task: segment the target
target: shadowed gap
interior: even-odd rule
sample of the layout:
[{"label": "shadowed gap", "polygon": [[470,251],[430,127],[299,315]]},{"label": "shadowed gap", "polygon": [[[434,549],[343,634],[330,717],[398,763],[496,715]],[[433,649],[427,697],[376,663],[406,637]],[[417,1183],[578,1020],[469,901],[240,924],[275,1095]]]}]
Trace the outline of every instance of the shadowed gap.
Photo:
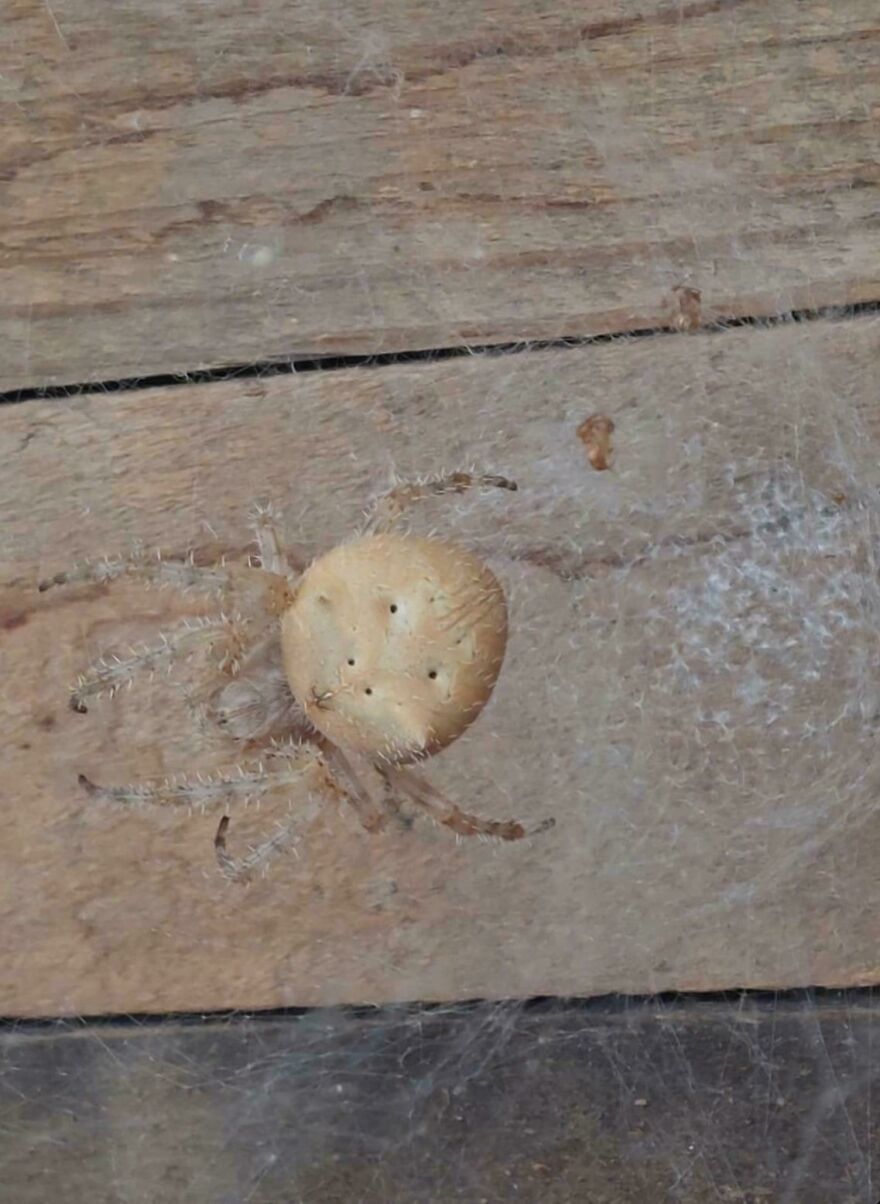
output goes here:
[{"label": "shadowed gap", "polygon": [[[376,354],[294,358],[256,362],[175,374],[164,374],[64,385],[15,389],[0,395],[0,404],[16,404],[33,400],[62,400],[88,393],[113,393],[299,374],[318,371],[336,371],[354,368],[377,368],[401,364],[431,363],[469,356],[507,356],[539,351],[629,342],[648,338],[681,336],[683,332],[663,326],[611,334],[461,346]],[[880,313],[880,300],[850,305],[788,311],[769,318],[744,317],[711,323],[689,333],[691,337],[717,334],[740,328],[770,329],[788,324],[818,321],[836,321]]]},{"label": "shadowed gap", "polygon": [[331,1013],[361,1020],[381,1018],[397,1020],[454,1011],[462,1020],[483,1008],[506,1008],[528,1013],[545,1013],[606,1017],[654,1011],[673,1012],[691,1009],[697,1004],[709,1013],[714,1009],[729,1011],[731,1007],[770,1012],[785,1007],[795,1010],[813,1008],[820,1010],[870,1008],[875,1007],[874,986],[851,988],[795,988],[783,990],[735,990],[708,992],[670,992],[653,995],[606,995],[586,998],[578,997],[539,996],[521,999],[480,999],[440,1002],[411,1002],[377,1005],[347,1005],[331,1007],[286,1007],[257,1010],[229,1010],[161,1013],[133,1013],[35,1018],[0,1017],[0,1031],[63,1032],[75,1033],[88,1027],[124,1027],[135,1029],[147,1026],[213,1025],[224,1026],[238,1022],[250,1023]]}]

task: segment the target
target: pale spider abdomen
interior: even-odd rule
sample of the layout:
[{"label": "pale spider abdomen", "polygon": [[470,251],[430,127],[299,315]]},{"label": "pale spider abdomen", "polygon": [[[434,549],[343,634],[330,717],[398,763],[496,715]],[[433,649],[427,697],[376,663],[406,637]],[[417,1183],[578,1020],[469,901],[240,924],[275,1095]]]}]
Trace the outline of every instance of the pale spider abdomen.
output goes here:
[{"label": "pale spider abdomen", "polygon": [[288,682],[313,724],[335,743],[397,764],[436,752],[456,739],[478,715],[491,695],[502,664],[507,638],[507,609],[503,590],[492,572],[470,552],[440,541],[382,534],[339,546],[310,565],[282,619],[282,655]]}]

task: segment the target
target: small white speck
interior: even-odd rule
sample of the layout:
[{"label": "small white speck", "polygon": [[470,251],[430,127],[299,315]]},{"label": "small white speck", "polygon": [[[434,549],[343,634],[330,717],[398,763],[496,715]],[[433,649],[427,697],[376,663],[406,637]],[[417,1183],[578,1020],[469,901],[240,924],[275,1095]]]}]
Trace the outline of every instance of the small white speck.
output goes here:
[{"label": "small white speck", "polygon": [[265,267],[275,259],[275,251],[270,246],[245,243],[238,250],[237,257],[239,261],[257,267]]}]

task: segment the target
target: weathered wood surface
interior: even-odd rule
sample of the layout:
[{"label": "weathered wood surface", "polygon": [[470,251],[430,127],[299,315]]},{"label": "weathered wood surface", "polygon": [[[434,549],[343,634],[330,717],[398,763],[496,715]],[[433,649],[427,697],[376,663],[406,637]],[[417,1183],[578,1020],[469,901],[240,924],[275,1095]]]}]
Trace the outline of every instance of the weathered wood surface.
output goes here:
[{"label": "weathered wood surface", "polygon": [[[0,863],[0,1014],[60,1014],[687,988],[872,982],[880,978],[876,905],[880,601],[877,577],[879,321],[865,320],[658,338],[590,348],[286,377],[4,407],[0,414],[3,639],[0,717],[4,734]],[[467,807],[497,818],[557,819],[556,830],[514,847],[455,841],[425,822],[370,838],[348,814],[325,808],[307,824],[299,850],[249,888],[232,887],[215,873],[211,843],[217,816],[120,811],[82,797],[77,772],[111,783],[224,763],[230,747],[201,730],[183,692],[163,677],[79,716],[67,708],[68,683],[97,652],[117,649],[203,602],[120,586],[36,594],[35,580],[80,558],[153,541],[182,554],[195,543],[241,550],[253,497],[274,497],[305,555],[353,531],[365,499],[396,471],[404,477],[471,462],[514,475],[520,492],[428,506],[417,524],[455,533],[489,559],[511,593],[512,641],[496,695],[469,735],[427,766],[432,780]],[[613,470],[594,472],[576,430],[598,408],[616,422]],[[237,833],[267,831],[284,802],[237,822]]]},{"label": "weathered wood surface", "polygon": [[0,1162],[6,1196],[17,1204],[119,1204],[216,1204],[223,1202],[322,1204],[478,1204],[644,1204],[648,1200],[696,1204],[877,1204],[880,1145],[875,1007],[846,995],[818,1001],[632,1006],[617,1012],[579,1005],[523,1010],[506,1004],[431,1010],[382,1010],[359,1015],[327,1010],[298,1017],[217,1020],[202,1024],[60,1025],[37,1031],[0,1031]]},{"label": "weathered wood surface", "polygon": [[313,354],[360,353],[619,331],[713,318],[875,300],[880,296],[876,123],[880,94],[876,0],[695,0],[594,0],[588,5],[547,0],[426,3],[422,0],[328,3],[155,0],[144,6],[97,5],[86,0],[6,0],[0,67],[0,389],[111,379]]}]

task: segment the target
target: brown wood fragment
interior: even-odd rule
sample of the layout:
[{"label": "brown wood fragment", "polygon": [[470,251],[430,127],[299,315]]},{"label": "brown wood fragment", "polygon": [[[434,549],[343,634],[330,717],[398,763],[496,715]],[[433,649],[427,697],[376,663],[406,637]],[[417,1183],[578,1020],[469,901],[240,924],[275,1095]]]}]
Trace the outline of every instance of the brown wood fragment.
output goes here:
[{"label": "brown wood fragment", "polygon": [[577,428],[577,433],[586,448],[588,460],[596,471],[605,471],[611,467],[612,448],[612,435],[615,429],[615,421],[603,414],[594,414],[583,421]]},{"label": "brown wood fragment", "polygon": [[672,290],[672,309],[671,324],[674,329],[682,331],[694,331],[700,328],[701,323],[702,295],[701,290],[692,286],[678,284]]}]

